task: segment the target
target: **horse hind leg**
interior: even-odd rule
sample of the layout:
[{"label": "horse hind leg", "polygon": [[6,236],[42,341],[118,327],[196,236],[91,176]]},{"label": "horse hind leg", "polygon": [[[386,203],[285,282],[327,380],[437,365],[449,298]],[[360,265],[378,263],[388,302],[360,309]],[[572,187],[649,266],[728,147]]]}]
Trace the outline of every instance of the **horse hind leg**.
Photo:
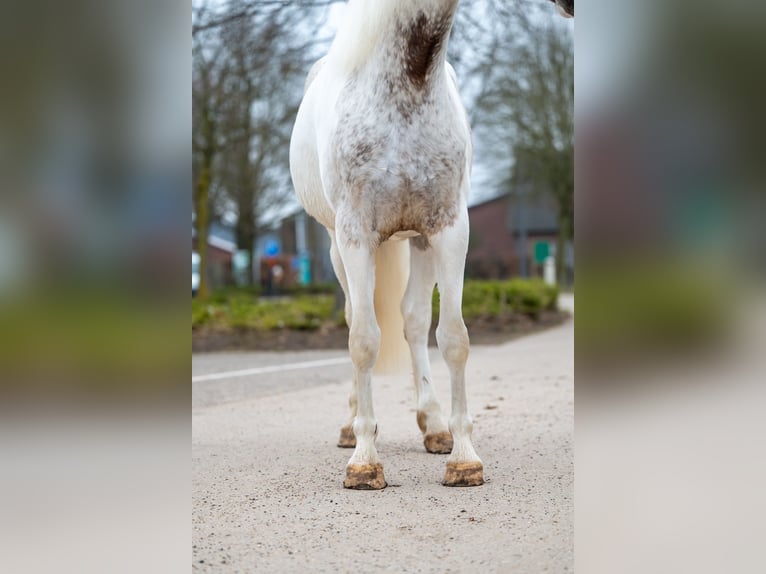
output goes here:
[{"label": "horse hind leg", "polygon": [[431,239],[435,255],[437,279],[440,295],[440,316],[436,333],[438,345],[450,372],[452,409],[449,426],[454,442],[452,451],[448,459],[443,484],[447,486],[477,486],[483,484],[483,465],[472,444],[471,437],[473,423],[468,413],[465,388],[465,367],[469,351],[469,340],[461,309],[464,267],[468,241],[468,219],[465,211],[453,226],[445,229]]},{"label": "horse hind leg", "polygon": [[424,446],[429,453],[450,454],[453,444],[452,437],[445,422],[433,388],[428,351],[428,338],[432,317],[432,297],[436,280],[433,251],[421,241],[411,241],[410,275],[402,305],[405,329],[405,336],[409,345],[413,364],[413,374],[417,400],[417,422],[424,438]]},{"label": "horse hind leg", "polygon": [[[345,268],[348,285],[348,293],[353,313],[350,329],[349,342],[349,349],[354,369],[354,374],[357,396],[357,410],[353,425],[353,432],[356,440],[355,449],[346,467],[345,488],[365,490],[381,489],[386,486],[382,465],[379,461],[375,445],[377,426],[373,408],[371,383],[372,371],[379,350],[381,334],[375,318],[374,305],[374,250],[364,245],[354,246],[346,237],[338,236],[338,250]],[[343,225],[338,225],[335,229],[343,229]]]},{"label": "horse hind leg", "polygon": [[[345,299],[345,315],[347,323],[350,327],[352,319],[352,312],[347,278],[346,273],[340,253],[338,249],[336,237],[334,231],[329,231],[331,242],[330,254],[333,268],[344,293]],[[356,445],[356,439],[353,429],[353,423],[357,413],[357,398],[356,381],[353,377],[348,401],[350,414],[349,420],[341,429],[337,446],[343,448],[354,448]]]}]

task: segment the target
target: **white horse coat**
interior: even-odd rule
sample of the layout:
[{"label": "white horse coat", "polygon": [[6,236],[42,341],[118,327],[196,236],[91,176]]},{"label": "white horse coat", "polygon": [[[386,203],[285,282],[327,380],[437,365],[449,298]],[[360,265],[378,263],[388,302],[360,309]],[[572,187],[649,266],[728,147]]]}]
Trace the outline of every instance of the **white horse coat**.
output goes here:
[{"label": "white horse coat", "polygon": [[[426,449],[433,452],[450,452],[445,485],[474,485],[482,482],[482,465],[469,439],[472,426],[465,407],[464,368],[468,350],[468,339],[460,309],[468,230],[467,203],[472,154],[470,126],[458,92],[455,72],[446,61],[446,48],[458,0],[349,0],[346,19],[327,56],[318,62],[310,73],[293,132],[290,153],[291,172],[297,195],[307,212],[326,227],[331,236],[333,265],[346,294],[350,333],[349,346],[356,373],[350,401],[352,420],[341,432],[341,446],[356,446],[347,468],[345,486],[352,488],[382,488],[385,483],[374,443],[377,427],[372,408],[370,377],[374,363],[408,354],[402,334],[407,337],[418,397],[418,423],[425,436]],[[436,340],[450,368],[453,391],[453,412],[448,431],[430,383],[427,349],[428,328],[431,321],[431,294],[438,281],[442,306]]]}]

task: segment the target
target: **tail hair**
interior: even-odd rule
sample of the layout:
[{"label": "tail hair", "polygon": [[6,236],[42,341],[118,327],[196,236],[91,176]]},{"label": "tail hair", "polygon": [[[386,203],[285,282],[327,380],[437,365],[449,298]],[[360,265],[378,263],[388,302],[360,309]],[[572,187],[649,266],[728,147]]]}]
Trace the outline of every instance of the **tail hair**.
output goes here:
[{"label": "tail hair", "polygon": [[397,374],[407,372],[411,364],[409,348],[404,336],[404,323],[401,310],[401,304],[409,276],[409,240],[387,240],[377,248],[375,262],[375,279],[374,308],[381,334],[381,344],[374,372],[380,374]]}]

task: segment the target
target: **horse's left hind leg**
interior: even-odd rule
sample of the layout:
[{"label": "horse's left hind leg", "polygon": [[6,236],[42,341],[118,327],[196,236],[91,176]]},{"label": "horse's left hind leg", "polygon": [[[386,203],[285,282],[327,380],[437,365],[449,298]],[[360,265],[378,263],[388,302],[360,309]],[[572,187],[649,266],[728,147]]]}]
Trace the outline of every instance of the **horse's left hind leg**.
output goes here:
[{"label": "horse's left hind leg", "polygon": [[[338,245],[345,269],[348,283],[348,293],[353,311],[349,339],[349,350],[354,367],[357,395],[357,412],[353,424],[353,431],[356,438],[355,450],[347,465],[344,487],[355,489],[383,489],[386,485],[382,465],[379,461],[375,445],[377,425],[373,409],[371,384],[372,372],[379,350],[381,333],[376,320],[373,301],[375,277],[374,262],[374,250],[364,246],[352,246],[346,237],[338,236]],[[338,225],[335,229],[342,229],[343,225]]]},{"label": "horse's left hind leg", "polygon": [[421,240],[417,242],[411,242],[410,267],[410,274],[406,291],[402,303],[402,311],[404,319],[405,335],[410,348],[413,366],[413,373],[417,399],[417,421],[424,438],[424,446],[428,452],[440,454],[450,454],[453,444],[452,437],[445,422],[433,388],[428,352],[428,338],[432,317],[432,298],[436,279],[433,252],[429,245]]}]

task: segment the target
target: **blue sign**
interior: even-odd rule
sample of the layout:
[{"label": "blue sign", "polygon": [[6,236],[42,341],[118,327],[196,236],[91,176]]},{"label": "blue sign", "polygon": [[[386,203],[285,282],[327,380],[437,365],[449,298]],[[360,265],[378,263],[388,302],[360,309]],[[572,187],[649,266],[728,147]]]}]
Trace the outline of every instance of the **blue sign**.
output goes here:
[{"label": "blue sign", "polygon": [[279,242],[275,239],[268,239],[266,242],[264,251],[267,256],[272,257],[277,256],[280,251],[280,247]]}]

